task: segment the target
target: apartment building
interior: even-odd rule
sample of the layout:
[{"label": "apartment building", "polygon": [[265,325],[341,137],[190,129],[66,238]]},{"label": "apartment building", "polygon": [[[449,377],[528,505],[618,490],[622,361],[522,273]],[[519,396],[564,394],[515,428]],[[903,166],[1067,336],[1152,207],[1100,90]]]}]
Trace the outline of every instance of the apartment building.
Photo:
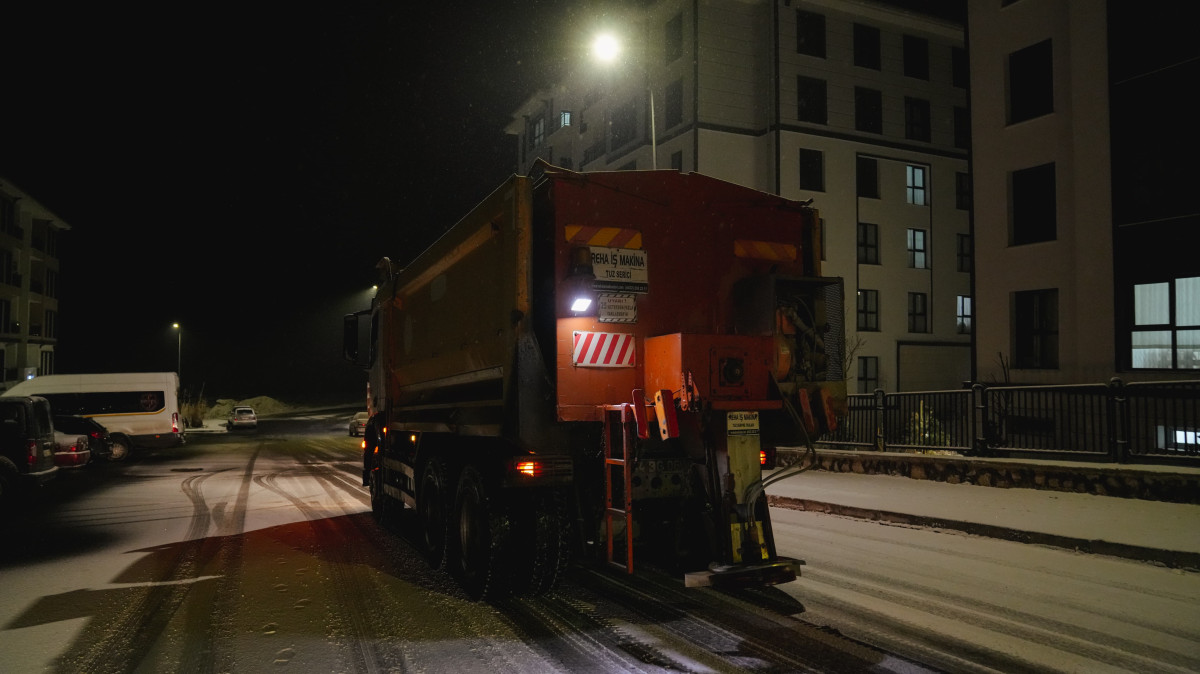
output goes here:
[{"label": "apartment building", "polygon": [[627,46],[615,63],[602,64],[581,57],[561,82],[533,95],[516,111],[507,132],[518,137],[518,170],[526,173],[537,160],[582,171],[665,169],[700,173],[797,200],[811,199],[822,215],[824,275],[843,277],[849,357],[846,367],[850,391],[956,389],[971,377],[970,343],[974,322],[970,225],[971,187],[967,163],[970,129],[967,101],[968,69],[962,21],[907,11],[892,3],[863,0],[660,0],[642,3],[622,16],[608,16],[608,27]]},{"label": "apartment building", "polygon": [[0,356],[0,393],[21,380],[38,375],[54,373],[55,346],[57,341],[59,260],[58,244],[61,233],[70,229],[66,223],[10,182],[0,177]]},{"label": "apartment building", "polygon": [[1200,144],[1190,96],[1200,78],[1200,50],[1184,4],[1122,0],[969,0],[976,282],[976,368],[980,380],[1044,384],[1103,382],[1116,375],[1126,380],[1195,379],[1200,366],[1200,260],[1193,239],[1200,226],[1200,210],[1190,195],[1200,179],[1193,152]]}]

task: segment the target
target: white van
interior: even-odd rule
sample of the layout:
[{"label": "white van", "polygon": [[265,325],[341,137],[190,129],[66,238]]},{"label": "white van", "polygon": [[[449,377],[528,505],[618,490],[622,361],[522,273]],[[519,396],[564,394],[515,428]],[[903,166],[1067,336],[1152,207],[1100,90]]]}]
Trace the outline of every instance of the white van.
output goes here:
[{"label": "white van", "polygon": [[54,415],[73,415],[93,418],[107,429],[113,442],[112,459],[119,460],[126,457],[133,448],[159,448],[175,446],[184,443],[178,404],[178,375],[172,371],[171,372],[133,373],[46,375],[20,382],[5,392],[4,396],[40,396],[49,400]]}]

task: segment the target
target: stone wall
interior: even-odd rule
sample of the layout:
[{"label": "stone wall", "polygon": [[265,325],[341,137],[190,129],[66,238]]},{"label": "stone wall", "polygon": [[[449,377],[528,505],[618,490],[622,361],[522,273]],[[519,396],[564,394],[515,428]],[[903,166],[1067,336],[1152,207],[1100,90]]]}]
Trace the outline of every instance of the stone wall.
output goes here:
[{"label": "stone wall", "polygon": [[[1085,464],[1007,459],[985,459],[954,456],[817,449],[817,469],[838,472],[897,475],[912,478],[1004,488],[1027,488],[1193,504],[1200,504],[1200,468]],[[779,448],[778,456],[779,465],[789,465],[806,459],[803,449]]]}]

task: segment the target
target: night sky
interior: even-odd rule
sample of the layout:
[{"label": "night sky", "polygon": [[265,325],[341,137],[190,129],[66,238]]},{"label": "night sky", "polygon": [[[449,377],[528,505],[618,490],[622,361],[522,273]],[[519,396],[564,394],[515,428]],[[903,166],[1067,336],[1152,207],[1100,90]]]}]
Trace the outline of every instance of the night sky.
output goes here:
[{"label": "night sky", "polygon": [[[619,19],[642,0],[506,0],[411,3],[244,3],[222,1],[190,5],[148,4],[138,11],[116,4],[6,6],[0,36],[0,173],[71,226],[61,241],[57,373],[175,370],[180,346],[183,389],[207,399],[269,395],[291,402],[357,400],[364,394],[365,375],[341,359],[341,315],[367,307],[374,264],[384,255],[406,264],[516,169],[516,144],[503,131],[516,107],[585,55],[597,27]],[[170,325],[183,325],[181,342]]]},{"label": "night sky", "polygon": [[516,142],[503,131],[516,107],[550,79],[574,52],[564,43],[589,3],[563,0],[495,0],[446,3],[326,3],[288,3],[270,11],[250,4],[147,5],[144,12],[113,5],[5,10],[0,56],[6,67],[0,104],[0,174],[50,209],[73,229],[61,239],[60,318],[56,370],[61,373],[176,369],[179,343],[170,323],[182,323],[182,386],[207,398],[271,395],[287,401],[359,399],[366,377],[340,358],[341,314],[368,307],[373,265],[384,255],[406,263],[514,171]]}]

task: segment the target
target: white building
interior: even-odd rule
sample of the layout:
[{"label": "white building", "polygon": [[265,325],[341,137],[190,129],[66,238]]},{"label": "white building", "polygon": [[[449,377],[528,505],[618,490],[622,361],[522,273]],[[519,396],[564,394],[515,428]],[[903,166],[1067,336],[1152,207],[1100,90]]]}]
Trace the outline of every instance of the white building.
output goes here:
[{"label": "white building", "polygon": [[967,110],[968,69],[962,24],[865,0],[657,0],[610,19],[612,31],[627,38],[622,60],[607,66],[583,59],[558,85],[537,93],[516,111],[508,133],[518,136],[518,171],[527,172],[537,159],[581,171],[658,168],[697,172],[797,200],[813,199],[824,220],[823,274],[845,279],[847,341],[857,347],[848,373],[851,391],[955,389],[971,378],[970,346],[974,304],[971,294],[970,184],[967,167],[970,126]]},{"label": "white building", "polygon": [[979,380],[1043,384],[1104,382],[1115,375],[1127,380],[1195,379],[1200,368],[1200,260],[1194,240],[1200,229],[1200,210],[1192,193],[1200,179],[1194,155],[1200,144],[1191,96],[1200,78],[1200,52],[1187,4],[1122,0],[969,0],[977,304],[976,364]]},{"label": "white building", "polygon": [[59,261],[58,256],[58,241],[60,232],[70,229],[68,225],[10,182],[0,177],[0,374],[0,392],[30,376],[54,373],[54,354],[57,335]]}]

